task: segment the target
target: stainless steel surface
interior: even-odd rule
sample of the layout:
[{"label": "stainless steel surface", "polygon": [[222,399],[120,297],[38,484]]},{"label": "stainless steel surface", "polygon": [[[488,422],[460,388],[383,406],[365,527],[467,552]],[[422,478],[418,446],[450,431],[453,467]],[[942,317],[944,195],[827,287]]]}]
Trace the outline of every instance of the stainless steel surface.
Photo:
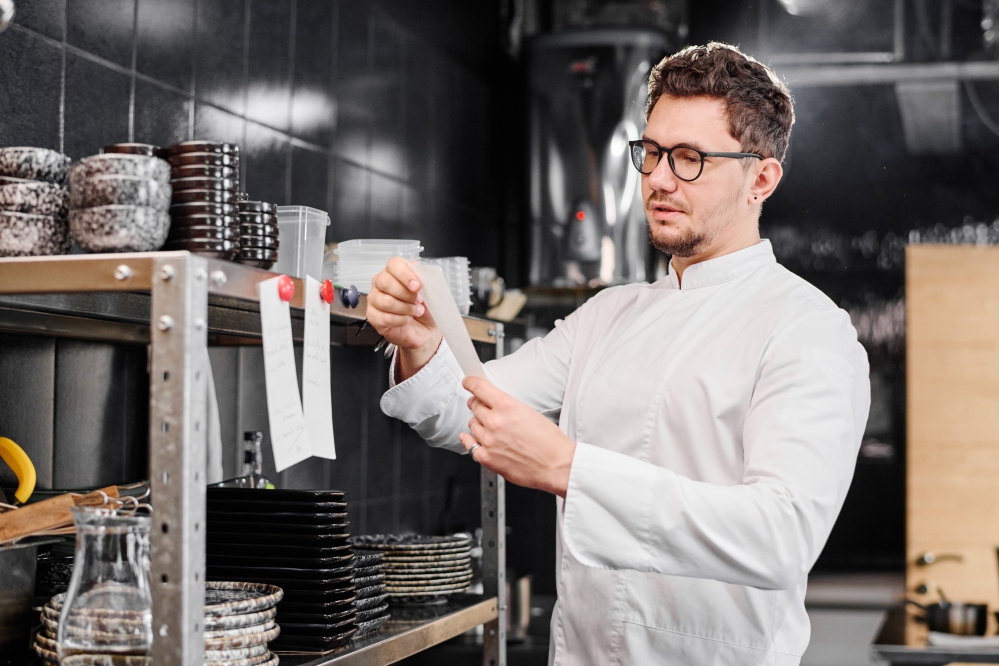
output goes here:
[{"label": "stainless steel surface", "polygon": [[[446,605],[392,609],[393,618],[378,633],[353,642],[346,651],[321,657],[294,655],[281,655],[281,666],[384,666],[398,661],[463,633],[497,617],[497,599],[475,595],[455,595]],[[396,619],[401,613],[405,613],[406,621],[401,622]]]},{"label": "stainless steel surface", "polygon": [[963,562],[963,556],[959,554],[937,554],[930,552],[922,553],[915,563],[918,566],[927,566],[942,561],[946,561]]},{"label": "stainless steel surface", "polygon": [[206,398],[207,332],[203,322],[207,318],[206,259],[185,253],[158,257],[151,262],[153,278],[151,320],[170,317],[174,325],[164,330],[151,329],[149,441],[151,484],[155,505],[151,543],[151,582],[153,601],[153,663],[157,666],[201,666],[204,662],[203,616],[204,606],[206,419]]},{"label": "stainless steel surface", "polygon": [[978,61],[973,62],[918,63],[906,64],[897,63],[884,65],[802,66],[774,66],[775,71],[787,84],[793,90],[800,87],[844,86],[851,85],[881,85],[902,82],[948,80],[999,81],[999,61]]},{"label": "stainless steel surface", "polygon": [[488,623],[484,628],[483,666],[505,666],[507,662],[506,648],[507,628],[506,624],[507,594],[506,578],[505,517],[505,479],[483,467],[481,471],[483,576],[484,593],[497,599],[499,613],[496,619]]}]

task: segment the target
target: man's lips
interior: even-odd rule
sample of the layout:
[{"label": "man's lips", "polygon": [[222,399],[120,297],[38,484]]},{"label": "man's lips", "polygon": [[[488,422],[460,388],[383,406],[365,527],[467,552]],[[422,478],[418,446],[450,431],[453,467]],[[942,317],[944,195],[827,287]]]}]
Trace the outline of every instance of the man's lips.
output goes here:
[{"label": "man's lips", "polygon": [[650,202],[647,208],[651,213],[653,218],[659,220],[668,220],[673,219],[678,216],[684,214],[684,211],[678,209],[670,205],[663,203]]}]

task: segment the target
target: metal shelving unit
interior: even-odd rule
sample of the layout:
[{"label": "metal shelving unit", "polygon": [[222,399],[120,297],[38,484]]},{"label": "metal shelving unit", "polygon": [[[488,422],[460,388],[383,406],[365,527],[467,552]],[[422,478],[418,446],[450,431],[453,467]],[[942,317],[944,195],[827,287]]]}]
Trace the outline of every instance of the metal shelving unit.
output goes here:
[{"label": "metal shelving unit", "polygon": [[[149,451],[150,481],[157,504],[152,533],[153,663],[157,666],[202,666],[205,550],[205,512],[206,380],[207,346],[261,344],[257,284],[276,274],[180,251],[107,255],[81,255],[0,259],[0,330],[27,334],[149,344],[150,359]],[[289,665],[318,666],[329,664],[390,664],[484,623],[484,666],[505,666],[505,527],[503,479],[483,468],[481,476],[484,596],[465,595],[405,627],[380,633],[341,653],[301,661],[289,656]],[[331,343],[335,345],[372,345],[379,337],[365,322],[366,298],[354,310],[341,304],[338,293],[331,308]],[[473,341],[495,345],[497,358],[503,354],[503,324],[474,318],[464,318]],[[302,338],[304,282],[293,278],[296,289],[291,303],[293,335],[299,342]]]}]

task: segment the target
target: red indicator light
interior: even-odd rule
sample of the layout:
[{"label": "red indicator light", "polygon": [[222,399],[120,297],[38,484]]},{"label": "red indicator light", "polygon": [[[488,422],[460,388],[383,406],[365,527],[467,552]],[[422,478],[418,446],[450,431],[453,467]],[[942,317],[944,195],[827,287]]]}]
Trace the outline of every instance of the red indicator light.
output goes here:
[{"label": "red indicator light", "polygon": [[576,219],[580,221],[582,221],[586,219],[586,213],[582,210],[578,210],[575,215]]}]

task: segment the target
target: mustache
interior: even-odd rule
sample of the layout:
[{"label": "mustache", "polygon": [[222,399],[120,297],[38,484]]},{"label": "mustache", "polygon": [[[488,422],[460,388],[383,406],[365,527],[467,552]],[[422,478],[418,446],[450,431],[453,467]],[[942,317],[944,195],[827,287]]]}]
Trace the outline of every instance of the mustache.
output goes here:
[{"label": "mustache", "polygon": [[664,205],[686,214],[690,214],[691,210],[688,206],[673,198],[667,194],[653,192],[648,198],[645,203],[645,210],[651,212],[656,205]]}]

